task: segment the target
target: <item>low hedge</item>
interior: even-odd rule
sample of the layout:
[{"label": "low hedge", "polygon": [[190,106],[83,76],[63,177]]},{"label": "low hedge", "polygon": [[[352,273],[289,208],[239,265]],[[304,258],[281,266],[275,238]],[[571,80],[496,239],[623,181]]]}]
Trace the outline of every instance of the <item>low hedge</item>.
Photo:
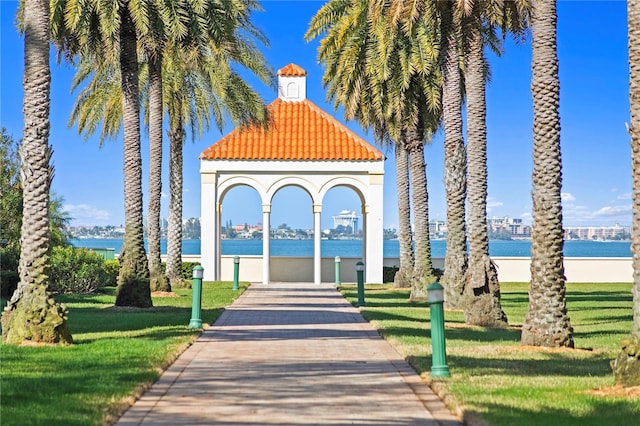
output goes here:
[{"label": "low hedge", "polygon": [[113,285],[117,278],[117,266],[110,264],[108,265],[101,255],[87,249],[68,246],[69,247],[54,247],[52,251],[51,262],[50,285],[50,289],[54,294],[67,293],[92,293],[105,286]]}]

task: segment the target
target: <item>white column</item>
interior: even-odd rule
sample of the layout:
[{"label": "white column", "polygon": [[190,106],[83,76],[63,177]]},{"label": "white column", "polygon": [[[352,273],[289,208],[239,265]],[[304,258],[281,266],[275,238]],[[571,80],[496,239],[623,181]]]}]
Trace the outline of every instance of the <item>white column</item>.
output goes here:
[{"label": "white column", "polygon": [[215,214],[215,234],[214,232],[215,240],[215,245],[216,249],[215,251],[216,255],[215,260],[215,280],[221,281],[221,229],[222,207],[222,203],[216,203]]},{"label": "white column", "polygon": [[218,246],[215,242],[220,229],[216,229],[216,223],[218,223],[216,204],[217,198],[217,189],[216,185],[217,177],[215,173],[201,173],[201,212],[200,216],[201,226],[201,263],[204,269],[203,280],[216,280],[218,275],[216,270],[217,260],[219,257]]},{"label": "white column", "polygon": [[269,284],[270,278],[270,216],[271,204],[262,204],[263,218],[263,268],[262,281],[264,285]]},{"label": "white column", "polygon": [[367,223],[368,213],[369,209],[366,204],[362,204],[361,208],[362,220],[362,239],[363,237],[362,246],[362,260],[365,264],[365,273],[364,278],[367,283],[367,278],[369,274],[368,268],[369,260],[367,255],[368,241],[369,227]]},{"label": "white column", "polygon": [[314,284],[321,284],[321,220],[322,205],[313,204],[314,224]]},{"label": "white column", "polygon": [[383,273],[383,208],[384,204],[383,195],[383,171],[370,173],[369,186],[369,195],[363,208],[363,213],[365,224],[366,245],[365,256],[365,276],[366,282],[373,283],[382,283]]}]

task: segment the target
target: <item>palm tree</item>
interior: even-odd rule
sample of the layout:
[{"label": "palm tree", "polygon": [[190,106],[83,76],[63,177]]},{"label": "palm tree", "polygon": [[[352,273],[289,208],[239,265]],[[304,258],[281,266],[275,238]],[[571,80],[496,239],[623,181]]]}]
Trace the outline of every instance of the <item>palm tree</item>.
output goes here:
[{"label": "palm tree", "polygon": [[445,257],[444,272],[441,281],[445,291],[445,305],[452,308],[463,308],[462,295],[464,291],[467,260],[465,216],[466,180],[466,155],[463,136],[460,58],[460,12],[453,2],[443,2],[440,11],[442,54],[443,84],[442,105],[444,132],[445,136],[444,141],[445,158],[444,177],[447,205],[447,248]]},{"label": "palm tree", "polygon": [[143,224],[142,167],[140,140],[138,61],[137,43],[140,38],[147,34],[152,26],[147,12],[155,1],[144,0],[144,4],[130,1],[115,2],[104,0],[90,0],[81,2],[72,0],[53,0],[51,4],[52,38],[60,50],[70,59],[77,57],[92,57],[96,62],[96,67],[109,62],[119,65],[122,98],[124,187],[125,207],[125,235],[123,249],[120,255],[120,267],[116,292],[116,306],[152,307],[149,283],[149,269],[144,245]]},{"label": "palm tree", "polygon": [[[326,31],[326,36],[321,42],[319,57],[327,67],[323,80],[336,107],[341,106],[345,107],[345,118],[358,120],[364,128],[373,127],[380,141],[380,135],[396,142],[396,152],[403,147],[409,152],[409,158],[415,226],[416,257],[412,277],[412,298],[417,299],[426,296],[426,284],[433,280],[428,223],[428,203],[424,157],[424,143],[435,130],[439,115],[440,96],[438,76],[435,72],[434,62],[437,57],[431,43],[434,32],[427,26],[415,24],[406,35],[402,28],[403,22],[387,22],[387,6],[385,2],[353,1],[336,1],[328,2],[314,17],[306,36],[308,40]],[[403,171],[399,170],[398,186],[409,184],[402,181]],[[410,235],[410,229],[401,229],[401,235]],[[398,167],[404,167],[401,160]],[[401,264],[401,270],[406,266]]]},{"label": "palm tree", "polygon": [[630,73],[629,85],[630,93],[630,117],[631,123],[628,129],[631,137],[633,194],[633,228],[632,243],[634,282],[632,289],[633,299],[633,320],[631,332],[631,336],[621,342],[622,349],[617,358],[612,363],[616,383],[625,386],[640,386],[640,363],[638,359],[637,349],[640,342],[640,136],[639,132],[640,126],[640,100],[637,95],[640,91],[640,6],[638,2],[628,1],[627,6],[629,63]]},{"label": "palm tree", "polygon": [[487,144],[485,84],[489,68],[484,56],[485,39],[497,53],[501,53],[495,34],[496,25],[502,27],[503,34],[510,31],[520,36],[526,27],[526,17],[529,4],[528,0],[518,2],[514,1],[503,2],[498,1],[475,2],[462,19],[464,41],[463,46],[465,62],[464,70],[467,112],[467,141],[468,189],[469,261],[464,292],[464,304],[466,322],[473,325],[502,327],[507,325],[507,317],[501,307],[499,282],[496,267],[489,255],[489,243],[487,221],[487,160],[486,156]]},{"label": "palm tree", "polygon": [[399,288],[406,288],[411,287],[411,283],[414,266],[414,258],[413,241],[411,229],[411,215],[409,173],[409,158],[408,153],[404,146],[397,144],[395,150],[396,182],[398,194],[399,226],[398,234],[400,261],[400,266],[394,277],[394,287]]},{"label": "palm tree", "polygon": [[[481,30],[482,22],[478,12],[464,19],[466,33],[469,37],[468,47],[465,51],[465,86],[467,98],[467,148],[469,219],[469,262],[464,293],[464,306],[466,323],[473,325],[499,327],[507,326],[507,318],[501,307],[500,300],[500,289],[495,265],[489,256],[489,242],[486,215],[487,187],[486,136],[485,60],[483,51],[484,47]],[[480,5],[476,4],[474,10]]]},{"label": "palm tree", "polygon": [[233,68],[240,66],[251,72],[265,83],[271,84],[273,74],[262,54],[256,49],[255,45],[242,35],[243,31],[248,31],[266,45],[266,40],[259,31],[252,26],[247,17],[251,10],[230,10],[227,16],[241,15],[234,27],[233,22],[223,31],[229,31],[224,38],[212,40],[205,48],[203,56],[202,48],[189,50],[176,48],[165,54],[163,75],[166,81],[164,100],[169,116],[169,156],[170,178],[167,256],[167,277],[171,286],[182,286],[184,281],[182,274],[182,236],[183,146],[188,128],[194,138],[210,126],[212,116],[218,129],[223,130],[225,113],[237,124],[268,123],[266,105]]},{"label": "palm tree", "polygon": [[161,52],[151,52],[148,59],[149,75],[149,98],[148,109],[149,137],[149,191],[147,228],[148,226],[148,261],[150,276],[150,287],[152,291],[171,291],[171,287],[164,274],[161,267],[160,232],[161,197],[162,187],[162,163],[163,141],[163,106],[161,62]]},{"label": "palm tree", "polygon": [[640,4],[636,2],[628,2],[628,28],[629,50],[630,80],[630,93],[631,123],[629,130],[631,137],[632,147],[634,195],[634,233],[633,246],[634,260],[633,313],[632,335],[640,337],[640,200],[640,100],[637,96],[640,92]]},{"label": "palm tree", "polygon": [[49,255],[51,236],[49,215],[50,197],[50,186],[53,175],[50,160],[52,150],[48,143],[50,127],[49,117],[50,99],[49,36],[49,3],[45,0],[35,1],[26,1],[23,6],[21,22],[25,37],[24,102],[24,129],[22,146],[20,150],[21,164],[21,182],[23,190],[23,215],[20,239],[21,251],[19,266],[20,282],[2,316],[2,334],[4,343],[17,344],[27,341],[50,343],[72,343],[72,338],[66,322],[67,311],[63,306],[55,302],[48,291],[50,259]]},{"label": "palm tree", "polygon": [[561,191],[561,166],[558,65],[556,38],[556,0],[533,1],[532,16],[532,89],[534,113],[533,127],[534,131],[533,150],[533,219],[531,253],[531,281],[529,291],[529,308],[523,324],[521,341],[523,345],[558,347],[573,347],[573,333],[566,307],[564,270],[563,265],[563,242]]}]

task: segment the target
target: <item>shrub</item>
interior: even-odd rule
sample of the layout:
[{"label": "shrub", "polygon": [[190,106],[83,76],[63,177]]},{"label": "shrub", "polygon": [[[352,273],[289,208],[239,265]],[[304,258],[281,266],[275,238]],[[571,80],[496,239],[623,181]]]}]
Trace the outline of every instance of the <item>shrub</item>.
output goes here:
[{"label": "shrub", "polygon": [[18,273],[14,271],[4,270],[0,270],[0,298],[5,299],[10,299],[16,289],[20,279]]},{"label": "shrub", "polygon": [[183,262],[182,265],[183,276],[185,279],[192,280],[193,278],[193,270],[196,265],[200,265],[200,263],[198,262]]},{"label": "shrub", "polygon": [[391,267],[385,266],[383,266],[383,283],[393,283],[395,278],[395,276],[396,272],[400,269],[395,265]]},{"label": "shrub", "polygon": [[[193,277],[193,269],[196,265],[200,265],[200,263],[198,262],[182,262],[182,274],[184,279],[189,280],[191,281]],[[165,275],[166,273],[166,264],[164,261],[161,265],[162,271]]]},{"label": "shrub", "polygon": [[18,267],[20,252],[15,246],[7,246],[5,247],[0,247],[0,297],[3,299],[10,299],[18,285],[19,281]]},{"label": "shrub", "polygon": [[108,269],[113,267],[106,267],[105,262],[102,256],[87,249],[71,247],[54,247],[52,251],[51,262],[51,275],[50,290],[54,293],[91,293],[96,291],[100,288],[109,285],[113,285],[113,281]]},{"label": "shrub", "polygon": [[119,262],[116,258],[111,260],[104,260],[104,269],[107,274],[108,278],[106,286],[117,286],[117,281],[119,270]]}]

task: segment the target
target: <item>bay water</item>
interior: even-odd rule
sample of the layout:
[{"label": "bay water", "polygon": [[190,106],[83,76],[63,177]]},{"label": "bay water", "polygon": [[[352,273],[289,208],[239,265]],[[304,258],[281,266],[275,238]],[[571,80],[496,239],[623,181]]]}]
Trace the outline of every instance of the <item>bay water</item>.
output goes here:
[{"label": "bay water", "polygon": [[[599,241],[571,240],[565,241],[564,250],[565,257],[631,257],[630,241]],[[271,256],[313,257],[313,240],[274,240],[270,242]],[[358,258],[362,256],[362,240],[321,240],[321,257],[333,257],[337,256]],[[495,240],[490,242],[490,255],[497,257],[530,257],[531,242],[527,240]],[[231,239],[233,240],[222,240],[222,255],[262,255],[262,240]],[[74,239],[70,242],[77,247],[100,248],[112,248],[117,255],[121,250],[123,241],[118,239]],[[383,254],[385,258],[399,258],[399,240],[385,240],[383,244]],[[186,255],[200,255],[200,240],[183,240],[182,253]],[[431,240],[432,258],[444,258],[446,249],[446,242],[442,240]],[[166,255],[166,240],[161,240],[161,253]]]}]

